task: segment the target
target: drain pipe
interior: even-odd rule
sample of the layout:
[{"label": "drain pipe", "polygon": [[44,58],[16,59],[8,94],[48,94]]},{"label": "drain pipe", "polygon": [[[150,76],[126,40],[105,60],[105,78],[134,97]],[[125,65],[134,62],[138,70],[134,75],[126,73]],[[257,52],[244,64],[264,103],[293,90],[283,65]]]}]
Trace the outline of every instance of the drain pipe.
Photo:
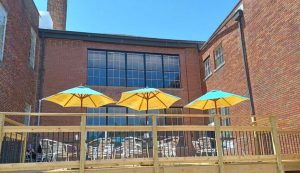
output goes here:
[{"label": "drain pipe", "polygon": [[243,60],[244,66],[245,75],[246,77],[247,89],[250,100],[250,107],[251,115],[253,120],[252,121],[256,122],[255,113],[254,101],[252,91],[250,76],[249,72],[249,68],[248,64],[246,46],[245,42],[244,29],[244,17],[243,12],[242,10],[238,10],[234,15],[233,18],[236,22],[237,20],[240,36],[240,40],[242,51]]}]

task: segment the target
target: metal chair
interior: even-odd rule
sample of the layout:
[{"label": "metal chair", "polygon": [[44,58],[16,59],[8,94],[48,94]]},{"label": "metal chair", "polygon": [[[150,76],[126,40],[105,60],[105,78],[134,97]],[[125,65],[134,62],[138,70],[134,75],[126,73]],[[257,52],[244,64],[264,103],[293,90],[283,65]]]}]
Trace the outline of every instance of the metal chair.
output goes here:
[{"label": "metal chair", "polygon": [[179,142],[179,136],[173,136],[173,137],[165,139],[159,141],[158,148],[159,146],[159,152],[160,152],[162,157],[176,157],[176,147]]},{"label": "metal chair", "polygon": [[112,142],[111,138],[98,138],[88,143],[88,157],[93,160],[100,159],[112,159],[114,156],[114,144],[112,144]]},{"label": "metal chair", "polygon": [[38,156],[37,156],[40,160],[41,161],[56,161],[58,157],[66,161],[69,161],[69,156],[71,156],[72,155],[68,153],[68,146],[72,146],[71,145],[60,142],[54,140],[46,139],[41,139],[40,142],[42,153]]},{"label": "metal chair", "polygon": [[143,140],[135,137],[125,137],[124,142],[122,142],[122,146],[121,147],[122,153],[121,157],[126,158],[132,158],[136,156],[142,155],[143,152],[142,147]]},{"label": "metal chair", "polygon": [[197,154],[201,154],[199,155],[202,156],[204,152],[206,156],[209,156],[209,153],[211,153],[211,155],[215,156],[216,152],[216,149],[212,147],[212,143],[215,139],[214,138],[206,137],[202,137],[195,141],[192,141],[193,146],[195,150],[195,157]]}]

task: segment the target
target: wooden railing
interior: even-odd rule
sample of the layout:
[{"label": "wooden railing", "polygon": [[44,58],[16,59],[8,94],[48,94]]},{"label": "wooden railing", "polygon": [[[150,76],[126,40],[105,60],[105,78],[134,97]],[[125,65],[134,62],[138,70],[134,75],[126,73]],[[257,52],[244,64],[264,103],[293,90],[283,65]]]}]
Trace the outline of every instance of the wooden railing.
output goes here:
[{"label": "wooden railing", "polygon": [[[126,165],[145,166],[153,168],[153,172],[158,173],[162,166],[195,164],[218,165],[218,172],[224,172],[224,165],[231,163],[260,162],[273,163],[277,165],[277,172],[283,173],[284,169],[283,161],[300,161],[300,131],[278,131],[276,124],[276,117],[270,116],[270,126],[253,126],[249,117],[233,115],[224,117],[220,116],[187,114],[163,115],[96,114],[64,113],[0,113],[0,162],[0,172],[34,170],[69,169],[78,169],[81,173],[90,169],[88,168],[119,167]],[[64,118],[81,117],[81,122],[76,125],[70,126],[56,126],[54,124],[39,126],[26,126],[11,119],[21,116],[41,116],[45,118],[51,116],[55,116],[58,118]],[[86,116],[113,117],[148,117],[148,123],[136,125],[104,125],[98,126],[86,125]],[[231,126],[222,126],[225,119],[240,119],[242,118],[247,119],[248,117],[250,126],[240,126],[236,123]],[[215,125],[211,126],[195,123],[200,118],[214,118]],[[182,123],[170,125],[171,120],[179,117],[183,119]],[[186,121],[184,120],[192,118],[192,120]]]}]

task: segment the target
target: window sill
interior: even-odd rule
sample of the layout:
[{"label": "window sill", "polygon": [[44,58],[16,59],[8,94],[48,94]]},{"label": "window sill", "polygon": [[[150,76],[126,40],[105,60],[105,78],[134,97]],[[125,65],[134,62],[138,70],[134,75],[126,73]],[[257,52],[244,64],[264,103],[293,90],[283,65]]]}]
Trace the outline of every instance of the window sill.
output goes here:
[{"label": "window sill", "polygon": [[223,63],[217,67],[214,71],[215,72],[222,68],[225,64],[225,62]]},{"label": "window sill", "polygon": [[204,81],[208,80],[212,75],[214,73],[210,73],[209,75],[205,77]]}]

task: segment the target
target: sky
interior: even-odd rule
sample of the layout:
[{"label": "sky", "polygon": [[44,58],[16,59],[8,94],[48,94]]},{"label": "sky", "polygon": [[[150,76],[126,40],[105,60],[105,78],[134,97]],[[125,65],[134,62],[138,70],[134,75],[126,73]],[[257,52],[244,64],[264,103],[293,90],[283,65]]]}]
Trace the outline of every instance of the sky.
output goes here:
[{"label": "sky", "polygon": [[[68,0],[67,21],[67,30],[72,31],[112,34],[120,34],[146,37],[171,39],[188,40],[206,41],[217,28],[233,8],[237,4],[239,0]],[[45,12],[47,8],[47,0],[34,0],[35,3],[38,9]]]}]

